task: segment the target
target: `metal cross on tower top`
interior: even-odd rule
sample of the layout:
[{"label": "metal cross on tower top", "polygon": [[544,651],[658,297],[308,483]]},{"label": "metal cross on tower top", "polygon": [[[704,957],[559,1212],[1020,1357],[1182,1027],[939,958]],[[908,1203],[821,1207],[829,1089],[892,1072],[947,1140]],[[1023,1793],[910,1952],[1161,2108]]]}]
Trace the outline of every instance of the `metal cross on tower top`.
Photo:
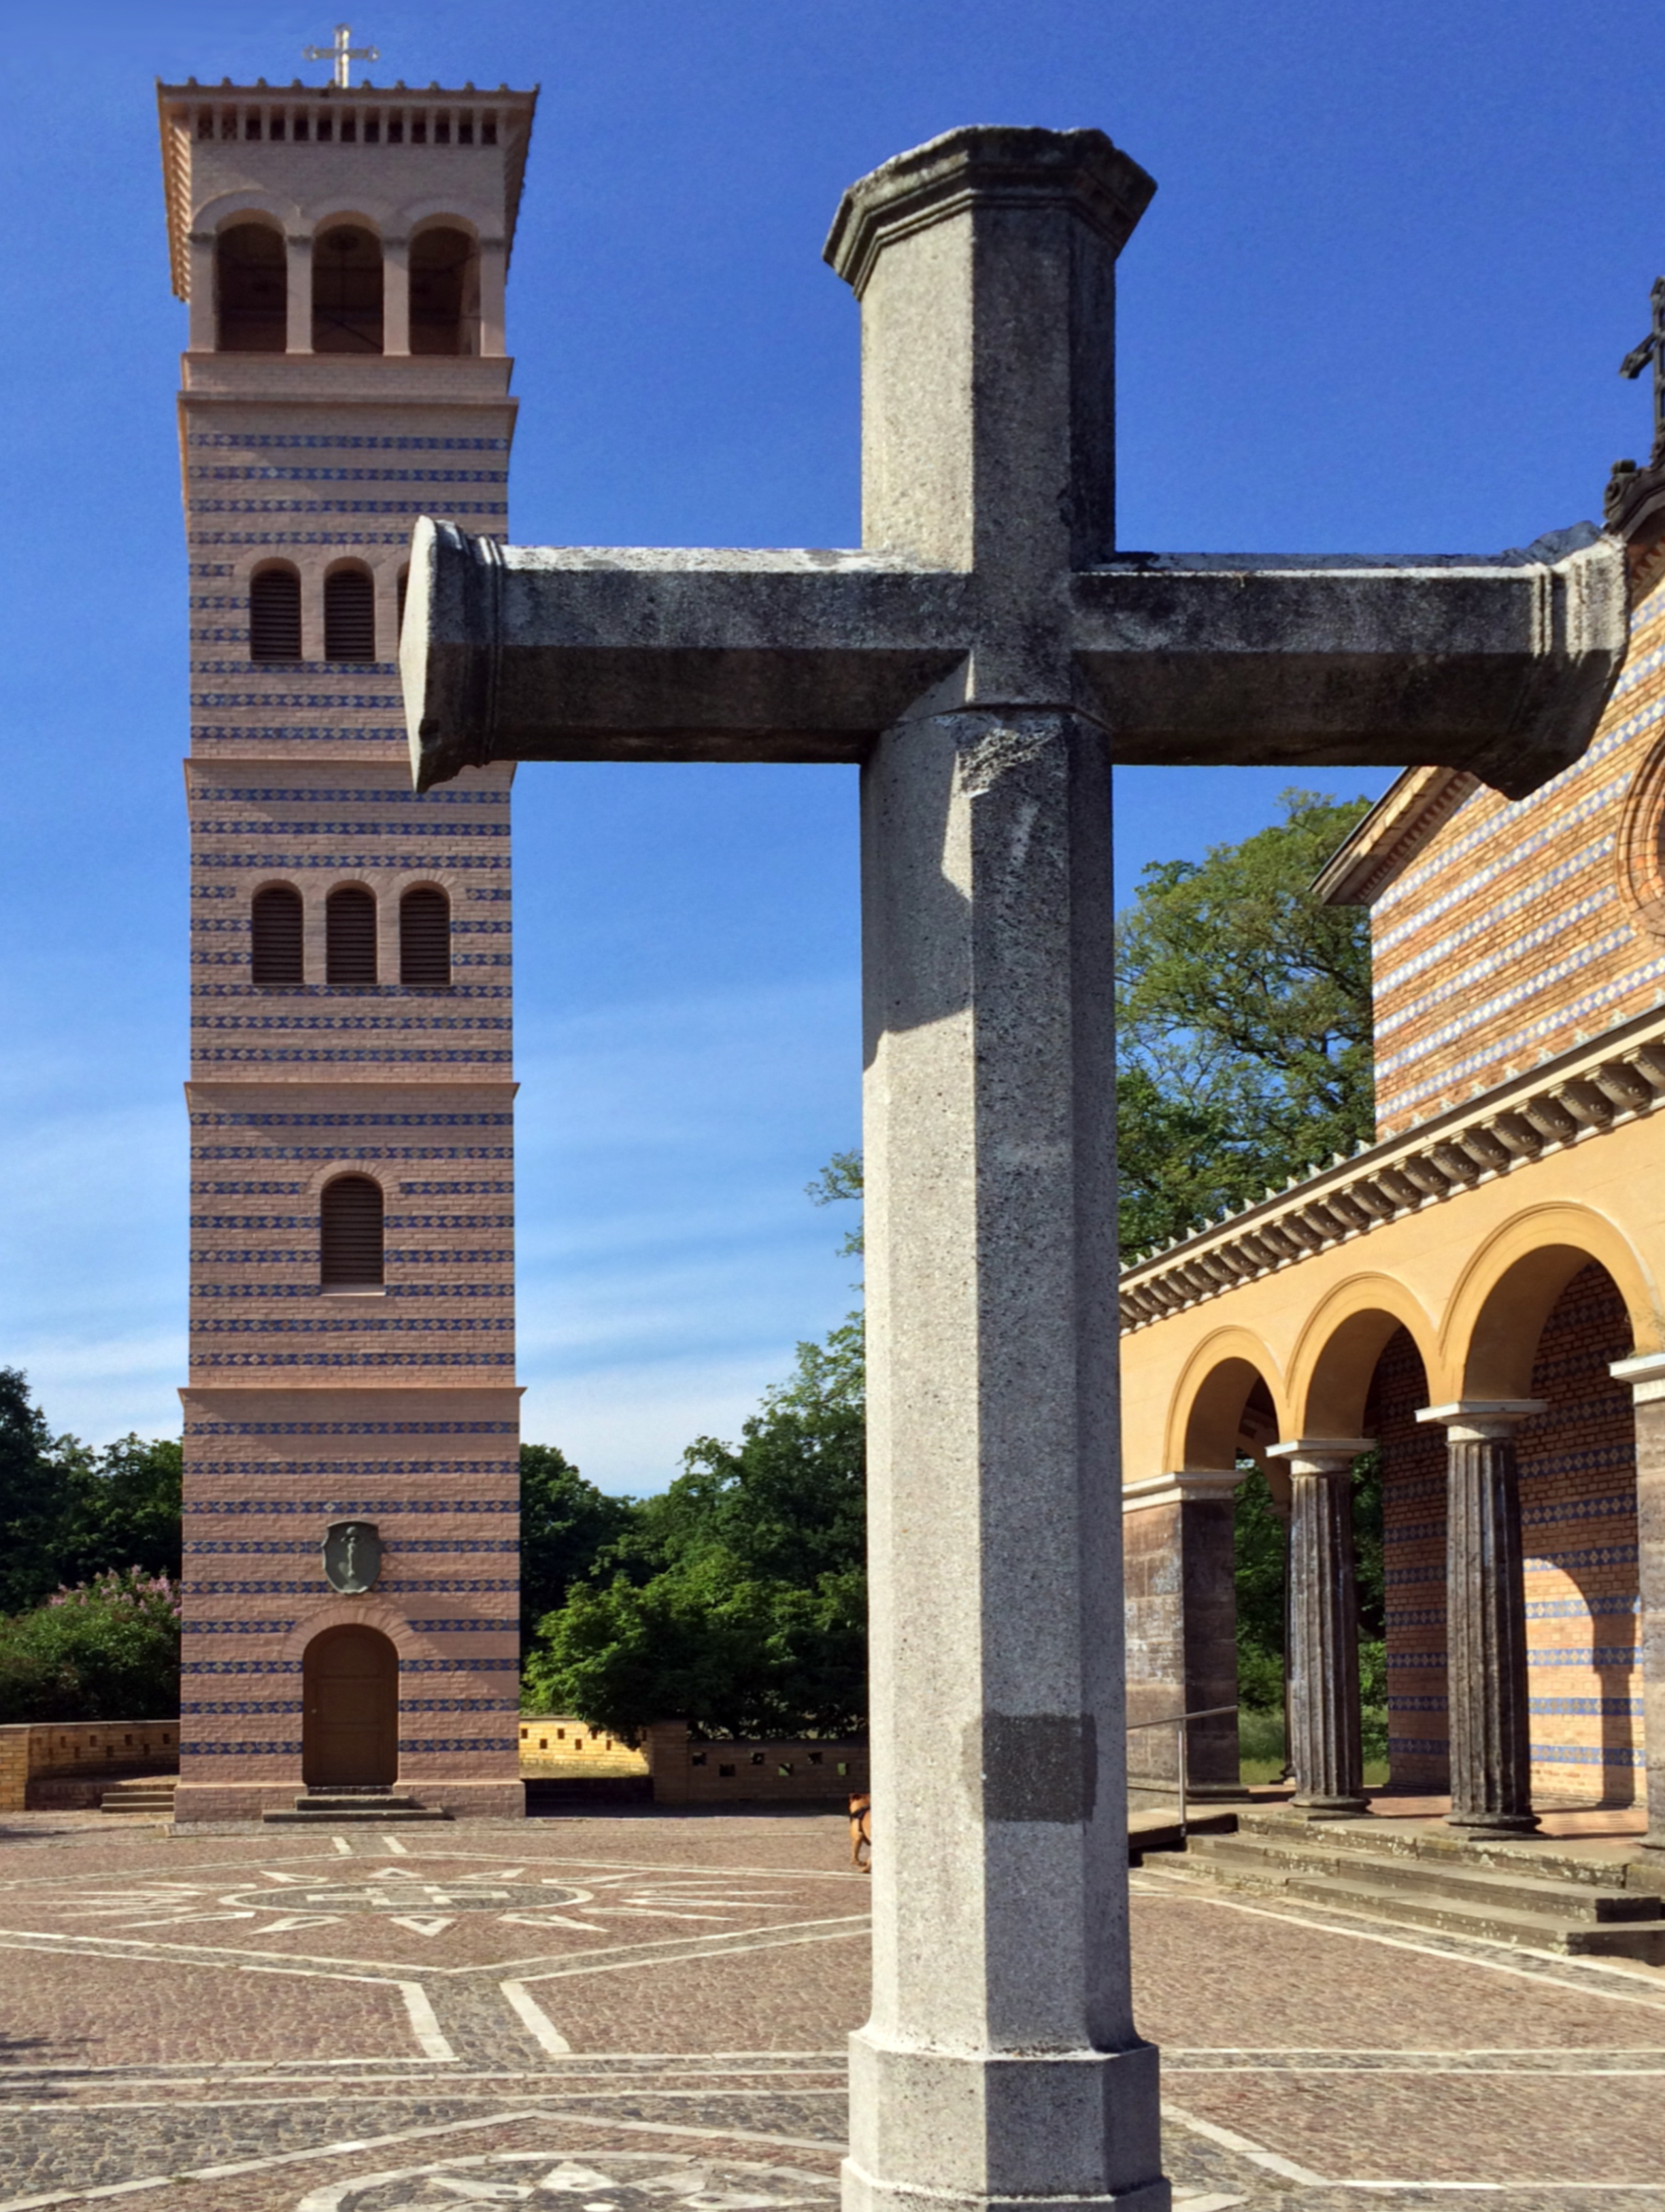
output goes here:
[{"label": "metal cross on tower top", "polygon": [[1653,365],[1654,459],[1657,459],[1665,439],[1665,276],[1656,280],[1651,290],[1652,326],[1648,337],[1628,353],[1620,365],[1619,374],[1634,381],[1650,360]]},{"label": "metal cross on tower top", "polygon": [[351,44],[350,27],[345,23],[336,25],[333,44],[329,46],[310,46],[304,50],[305,58],[310,60],[331,60],[334,64],[333,83],[338,88],[348,88],[350,85],[350,61],[355,58],[370,63],[380,58],[380,51],[373,46],[355,48]]}]

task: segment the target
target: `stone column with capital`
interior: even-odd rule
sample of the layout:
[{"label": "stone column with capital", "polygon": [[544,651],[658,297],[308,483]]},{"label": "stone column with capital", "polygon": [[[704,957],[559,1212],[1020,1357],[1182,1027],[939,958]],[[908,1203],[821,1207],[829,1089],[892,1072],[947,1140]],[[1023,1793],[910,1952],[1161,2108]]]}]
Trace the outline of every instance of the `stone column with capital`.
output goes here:
[{"label": "stone column with capital", "polygon": [[383,267],[383,354],[388,357],[410,355],[410,240],[406,235],[384,235],[382,240]]},{"label": "stone column with capital", "polygon": [[1632,1389],[1634,1407],[1638,1553],[1638,1581],[1641,1606],[1641,1664],[1644,1705],[1648,1828],[1643,1843],[1650,1850],[1665,1853],[1665,1352],[1653,1352],[1614,1363],[1608,1372]]},{"label": "stone column with capital", "polygon": [[1287,1465],[1291,1485],[1288,1575],[1290,1735],[1296,1786],[1292,1804],[1312,1818],[1351,1818],[1369,1810],[1364,1787],[1359,1686],[1358,1593],[1352,1498],[1353,1462],[1373,1447],[1373,1439],[1356,1438],[1300,1438],[1268,1448],[1267,1456]]},{"label": "stone column with capital", "polygon": [[1139,1726],[1189,1711],[1216,1712],[1216,1717],[1190,1724],[1187,1735],[1188,1792],[1197,1800],[1243,1798],[1237,1717],[1215,1709],[1234,1705],[1237,1697],[1235,1584],[1235,1491],[1243,1476],[1239,1470],[1186,1469],[1126,1486],[1123,1493],[1124,1585],[1127,1636],[1129,1802],[1137,1807],[1173,1803],[1178,1766],[1175,1731],[1167,1726]]},{"label": "stone column with capital", "polygon": [[1526,1624],[1516,1432],[1521,1421],[1545,1410],[1545,1401],[1472,1399],[1420,1410],[1417,1419],[1445,1425],[1448,1446],[1447,1652],[1451,1802],[1448,1824],[1465,1832],[1510,1834],[1533,1832],[1539,1823],[1531,1809],[1530,1741]]},{"label": "stone column with capital", "polygon": [[285,234],[287,292],[286,352],[309,356],[313,351],[313,240],[310,234],[289,233]]}]

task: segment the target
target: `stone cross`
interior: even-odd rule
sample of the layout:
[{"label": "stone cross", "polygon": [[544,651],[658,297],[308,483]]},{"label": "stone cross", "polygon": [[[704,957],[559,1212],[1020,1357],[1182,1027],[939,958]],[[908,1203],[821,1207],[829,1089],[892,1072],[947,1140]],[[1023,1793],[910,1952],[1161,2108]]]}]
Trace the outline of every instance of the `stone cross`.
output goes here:
[{"label": "stone cross", "polygon": [[1101,132],[980,128],[956,131],[887,163],[846,195],[826,251],[862,303],[864,547],[860,551],[511,550],[425,521],[415,539],[401,661],[418,786],[501,758],[848,762],[862,766],[874,1943],[872,2017],[853,2040],[850,2212],[915,2206],[1163,2209],[1155,2052],[1136,2033],[1129,1991],[1116,1379],[1110,762],[1446,763],[1524,793],[1585,746],[1621,660],[1626,612],[1620,549],[1591,532],[1494,561],[1172,557],[1113,550],[1114,264],[1155,187]]}]

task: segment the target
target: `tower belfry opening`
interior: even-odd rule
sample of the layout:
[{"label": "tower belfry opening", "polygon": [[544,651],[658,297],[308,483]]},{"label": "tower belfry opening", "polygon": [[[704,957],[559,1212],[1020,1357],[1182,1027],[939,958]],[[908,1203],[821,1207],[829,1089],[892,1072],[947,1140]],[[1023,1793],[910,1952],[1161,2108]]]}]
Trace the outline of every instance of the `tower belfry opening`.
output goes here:
[{"label": "tower belfry opening", "polygon": [[[510,768],[484,767],[433,799],[413,795],[394,658],[413,522],[437,507],[501,538],[515,416],[502,300],[536,96],[351,85],[349,63],[374,57],[340,34],[328,88],[162,86],[159,107],[173,287],[190,311],[179,401],[193,630],[189,790],[192,859],[191,1316],[185,1428],[180,1821],[289,1812],[310,1788],[389,1786],[456,1814],[518,1814],[518,1395],[513,1340]],[[339,1515],[350,1515],[374,1570],[331,1581],[322,1562]]]}]

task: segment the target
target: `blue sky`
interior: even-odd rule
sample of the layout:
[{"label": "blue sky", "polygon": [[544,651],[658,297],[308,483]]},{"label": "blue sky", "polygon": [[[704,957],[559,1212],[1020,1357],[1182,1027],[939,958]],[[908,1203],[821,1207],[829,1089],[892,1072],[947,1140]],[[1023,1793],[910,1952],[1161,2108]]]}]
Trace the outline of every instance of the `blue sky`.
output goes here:
[{"label": "blue sky", "polygon": [[[1647,398],[1615,375],[1665,260],[1658,135],[1647,122],[1659,64],[1656,8],[1528,0],[555,0],[400,4],[354,21],[382,50],[375,79],[543,85],[509,299],[522,416],[511,488],[521,542],[852,544],[857,538],[857,311],[818,250],[843,185],[890,154],[968,120],[1100,125],[1158,177],[1158,194],[1121,264],[1121,541],[1127,546],[1216,550],[1494,550],[1597,512],[1607,465],[1647,445]],[[0,170],[14,221],[9,339],[0,357],[9,555],[0,670],[5,1052],[0,1054],[0,1362],[27,1365],[52,1423],[92,1437],[175,1431],[185,1332],[185,587],[173,402],[185,313],[168,291],[151,79],[319,76],[299,50],[331,34],[331,9],[85,0],[70,24],[14,3],[3,12],[13,95]],[[528,1437],[558,1443],[609,1488],[658,1487],[696,1433],[733,1434],[762,1388],[851,1303],[837,1223],[806,1205],[801,1186],[860,1126],[854,776],[847,770],[600,767],[526,769],[516,787],[522,1364]],[[1247,834],[1274,815],[1280,774],[1195,769],[1119,777],[1118,862],[1124,892],[1142,865]],[[1321,779],[1339,793],[1383,787],[1386,773]]]}]

